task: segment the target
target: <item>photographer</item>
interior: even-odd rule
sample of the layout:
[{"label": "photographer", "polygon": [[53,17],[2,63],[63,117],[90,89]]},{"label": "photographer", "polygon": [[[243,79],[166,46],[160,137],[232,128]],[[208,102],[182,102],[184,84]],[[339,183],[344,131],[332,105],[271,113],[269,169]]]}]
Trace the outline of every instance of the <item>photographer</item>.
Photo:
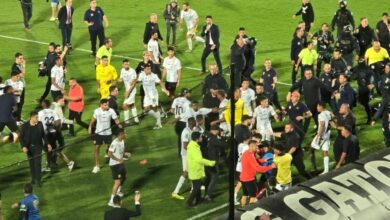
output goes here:
[{"label": "photographer", "polygon": [[39,76],[42,77],[46,76],[47,78],[47,82],[45,88],[45,90],[41,97],[38,99],[37,100],[38,103],[40,103],[46,98],[50,91],[51,87],[51,70],[55,65],[58,55],[55,50],[55,48],[56,44],[53,42],[51,42],[48,47],[48,51],[45,60],[42,62],[44,63],[40,62]]},{"label": "photographer", "polygon": [[332,51],[331,44],[335,43],[334,42],[334,38],[333,35],[329,30],[329,24],[325,23],[323,23],[320,30],[313,35],[313,41],[314,45],[317,45],[318,58],[317,63],[317,77],[319,77],[320,72],[322,63],[329,63],[331,58]]},{"label": "photographer", "polygon": [[167,28],[166,43],[167,47],[169,47],[170,35],[172,29],[172,38],[173,36],[172,45],[174,47],[176,47],[176,33],[178,18],[180,15],[180,8],[178,5],[176,0],[171,0],[169,4],[167,4],[163,14],[164,17],[166,22]]}]

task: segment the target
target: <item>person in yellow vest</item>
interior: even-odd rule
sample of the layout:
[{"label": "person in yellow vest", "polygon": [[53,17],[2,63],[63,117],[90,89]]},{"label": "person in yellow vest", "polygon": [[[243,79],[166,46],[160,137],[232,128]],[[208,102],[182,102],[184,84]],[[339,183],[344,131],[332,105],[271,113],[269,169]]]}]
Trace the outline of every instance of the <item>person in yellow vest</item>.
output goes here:
[{"label": "person in yellow vest", "polygon": [[110,64],[112,55],[112,39],[110,38],[106,38],[104,41],[103,47],[102,45],[98,50],[96,54],[95,63],[96,66],[102,63],[102,58],[103,56],[107,56],[108,60],[108,64]]},{"label": "person in yellow vest", "polygon": [[[241,97],[241,90],[238,88],[236,88],[234,92],[234,96],[233,98],[235,102],[235,119],[234,121],[235,125],[240,124],[241,124],[241,119],[243,115],[247,115],[248,114],[243,101],[240,97]],[[231,100],[233,99],[230,99],[227,104],[226,109],[224,112],[224,115],[225,121],[229,126],[230,128],[231,120]]]},{"label": "person in yellow vest", "polygon": [[285,152],[285,148],[283,145],[277,144],[274,147],[274,159],[273,161],[276,166],[277,170],[276,179],[277,182],[276,187],[279,191],[286,190],[292,187],[292,183],[291,168],[292,155],[288,153]]},{"label": "person in yellow vest", "polygon": [[[193,189],[187,201],[187,207],[193,207],[198,204],[201,200],[201,190],[202,180],[205,176],[205,166],[209,166],[211,167],[215,166],[216,162],[209,160],[203,158],[201,150],[199,145],[202,141],[202,137],[200,132],[192,132],[191,137],[191,141],[188,143],[187,148],[188,178],[192,181]],[[193,203],[195,199],[195,204]]]},{"label": "person in yellow vest", "polygon": [[370,66],[373,64],[384,61],[384,60],[389,58],[389,54],[388,54],[387,50],[382,47],[381,46],[379,41],[374,41],[372,47],[368,49],[367,50],[365,54],[366,63]]},{"label": "person in yellow vest", "polygon": [[299,58],[295,66],[295,71],[297,72],[301,63],[301,79],[303,79],[304,71],[306,69],[312,69],[314,73],[315,72],[317,71],[317,64],[318,54],[314,48],[314,46],[312,42],[308,42],[307,45],[307,47],[302,50],[299,54],[298,56]]},{"label": "person in yellow vest", "polygon": [[117,71],[115,69],[112,65],[108,64],[108,57],[106,56],[102,56],[102,60],[101,64],[97,65],[96,70],[97,91],[97,93],[101,93],[101,99],[107,98],[109,95],[109,90],[110,86],[114,84],[118,77]]}]

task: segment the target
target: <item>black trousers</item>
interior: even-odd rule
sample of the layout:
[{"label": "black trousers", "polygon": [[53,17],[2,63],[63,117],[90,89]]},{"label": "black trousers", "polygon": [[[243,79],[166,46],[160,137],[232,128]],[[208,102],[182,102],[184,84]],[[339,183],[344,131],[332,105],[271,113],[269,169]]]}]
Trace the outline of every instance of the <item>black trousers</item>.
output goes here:
[{"label": "black trousers", "polygon": [[306,178],[306,179],[310,179],[311,177],[311,175],[310,174],[306,172],[304,162],[304,153],[301,148],[297,148],[296,152],[293,155],[292,163],[297,169],[300,175]]},{"label": "black trousers", "polygon": [[[190,206],[194,206],[201,202],[201,187],[202,183],[201,179],[196,179],[198,180],[192,180],[193,189],[187,201],[187,205]],[[194,202],[195,199],[195,204]]]},{"label": "black trousers", "polygon": [[45,86],[45,90],[43,94],[40,98],[40,102],[42,102],[48,95],[50,91],[51,87],[51,77],[49,76],[47,76],[47,82]]},{"label": "black trousers", "polygon": [[[77,124],[86,129],[88,129],[89,125],[81,120],[82,116],[82,113],[84,112],[77,112],[70,110],[69,111],[69,119],[72,120],[76,120]],[[72,135],[74,135],[74,126],[75,125],[71,124],[69,126],[69,133]]]},{"label": "black trousers", "polygon": [[367,116],[367,120],[370,121],[372,117],[371,116],[371,108],[369,104],[370,98],[370,90],[364,91],[359,90],[358,93],[358,100],[360,104],[364,106]]},{"label": "black trousers", "polygon": [[100,48],[103,44],[105,37],[104,28],[99,28],[101,29],[95,30],[89,29],[90,38],[91,44],[91,49],[93,54],[96,54],[96,48],[97,38],[99,38],[99,46]]},{"label": "black trousers", "polygon": [[186,126],[186,123],[181,121],[177,121],[175,125],[175,132],[178,138],[177,140],[178,152],[179,158],[181,155],[181,135]]},{"label": "black trousers", "polygon": [[205,120],[205,129],[206,131],[210,131],[211,126],[211,122],[214,121],[218,120],[219,118],[219,113],[208,113],[210,114],[206,115]]},{"label": "black trousers", "polygon": [[307,106],[312,114],[312,117],[310,118],[305,119],[304,124],[304,131],[307,132],[309,127],[311,118],[313,118],[316,125],[317,127],[318,125],[318,119],[317,104],[313,105],[309,105]]},{"label": "black trousers", "polygon": [[24,27],[26,28],[30,28],[29,23],[30,20],[32,16],[32,3],[30,4],[25,4],[21,2],[21,5],[23,16]]},{"label": "black trousers", "polygon": [[61,27],[62,41],[62,45],[65,46],[66,44],[70,44],[72,32],[72,25],[68,24],[65,24],[65,26]]},{"label": "black trousers", "polygon": [[382,122],[382,132],[383,130],[384,139],[386,147],[390,148],[390,136],[389,123],[387,117],[383,117]]},{"label": "black trousers", "polygon": [[211,50],[211,45],[206,45],[206,46],[203,51],[202,57],[201,58],[202,72],[206,72],[206,60],[210,53],[212,52],[214,56],[215,60],[217,64],[218,70],[221,74],[222,72],[222,64],[220,58],[219,52],[219,48],[217,47],[213,50]]},{"label": "black trousers", "polygon": [[205,186],[207,187],[206,190],[205,195],[211,198],[218,180],[219,169],[217,165],[214,167],[206,167],[205,169],[206,173],[206,177]]},{"label": "black trousers", "polygon": [[37,183],[39,184],[41,180],[41,160],[42,146],[30,146],[29,149],[28,154],[27,152],[29,162],[31,177],[32,175],[32,183]]},{"label": "black trousers", "polygon": [[51,90],[51,95],[54,102],[58,96],[62,95],[61,91],[55,91]]},{"label": "black trousers", "polygon": [[278,94],[276,90],[275,91],[267,93],[265,93],[265,95],[268,99],[270,103],[270,105],[274,105],[278,110],[281,110],[281,106],[278,98]]},{"label": "black trousers", "polygon": [[177,22],[171,22],[168,20],[167,22],[166,20],[167,31],[166,40],[166,44],[169,45],[171,32],[172,30],[172,44],[175,45],[176,45],[176,34],[177,26]]},{"label": "black trousers", "polygon": [[333,152],[334,150],[334,158],[337,164],[338,160],[339,161],[342,151],[342,150],[344,139],[341,135],[342,134],[338,134],[334,143]]}]

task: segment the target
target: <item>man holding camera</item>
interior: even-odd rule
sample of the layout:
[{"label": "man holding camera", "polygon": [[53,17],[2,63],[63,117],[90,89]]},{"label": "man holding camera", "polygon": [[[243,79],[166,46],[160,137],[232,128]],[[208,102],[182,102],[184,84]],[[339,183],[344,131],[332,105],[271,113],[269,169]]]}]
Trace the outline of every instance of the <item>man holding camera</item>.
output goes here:
[{"label": "man holding camera", "polygon": [[329,30],[329,24],[325,23],[321,24],[321,28],[318,32],[314,33],[313,38],[314,46],[316,43],[317,47],[318,58],[317,63],[317,74],[316,72],[317,77],[319,77],[322,63],[329,63],[331,58],[332,49],[331,46],[334,42],[334,38],[332,33]]}]

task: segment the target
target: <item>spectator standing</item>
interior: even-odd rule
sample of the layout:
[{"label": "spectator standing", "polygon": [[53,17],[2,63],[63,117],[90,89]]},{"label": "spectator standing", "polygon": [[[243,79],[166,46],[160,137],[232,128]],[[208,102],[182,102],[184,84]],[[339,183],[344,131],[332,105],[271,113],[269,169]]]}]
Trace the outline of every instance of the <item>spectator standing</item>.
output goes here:
[{"label": "spectator standing", "polygon": [[205,46],[201,59],[202,66],[202,70],[201,74],[206,72],[206,60],[209,54],[212,52],[214,56],[218,68],[218,72],[222,74],[223,73],[222,68],[222,64],[220,58],[219,52],[220,42],[219,43],[220,34],[219,29],[217,25],[213,24],[212,18],[213,17],[209,15],[207,16],[206,17],[206,25],[204,25],[201,34],[201,36],[206,38],[205,41]]},{"label": "spectator standing", "polygon": [[145,28],[144,32],[143,39],[144,48],[148,48],[148,43],[153,33],[157,33],[157,37],[156,40],[158,39],[162,41],[163,41],[162,35],[161,35],[157,21],[157,14],[153,13],[151,14],[150,15],[150,21],[145,24]]},{"label": "spectator standing", "polygon": [[62,46],[65,47],[66,45],[71,48],[71,40],[73,25],[73,17],[74,9],[72,5],[73,1],[74,0],[65,0],[65,5],[61,7],[58,13],[59,29],[61,29],[62,41]]},{"label": "spectator standing", "polygon": [[96,55],[96,43],[98,37],[99,39],[99,46],[100,48],[103,44],[105,37],[104,27],[108,27],[109,23],[107,17],[102,9],[102,8],[97,6],[97,1],[95,0],[90,0],[90,8],[85,12],[84,19],[84,23],[87,25],[89,32],[90,37],[92,54],[91,54],[94,58]]},{"label": "spectator standing", "polygon": [[[180,8],[176,0],[171,0],[169,4],[167,4],[163,14],[166,22],[167,27],[167,31],[166,40],[167,47],[172,46],[172,47],[176,47],[176,34],[178,19],[180,16]],[[170,37],[172,31],[172,44],[170,44]]]},{"label": "spectator standing", "polygon": [[32,0],[20,0],[23,16],[24,27],[26,31],[31,31],[31,26],[30,28],[29,22],[32,16]]}]

